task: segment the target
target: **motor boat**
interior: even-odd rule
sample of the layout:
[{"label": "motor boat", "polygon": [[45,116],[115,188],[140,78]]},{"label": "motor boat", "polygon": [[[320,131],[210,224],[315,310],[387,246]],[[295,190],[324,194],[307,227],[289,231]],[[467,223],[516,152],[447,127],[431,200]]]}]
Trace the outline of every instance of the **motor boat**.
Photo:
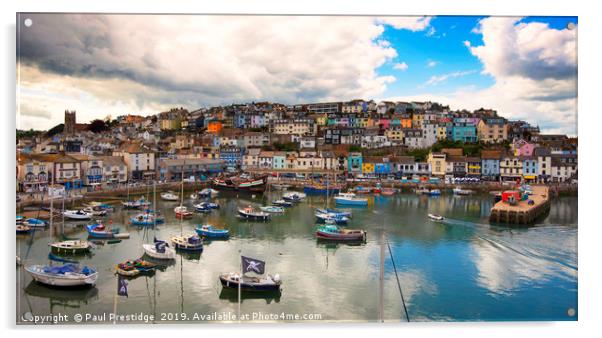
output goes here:
[{"label": "motor boat", "polygon": [[198,194],[199,197],[202,198],[207,198],[216,197],[219,193],[219,191],[214,189],[208,188],[201,190]]},{"label": "motor boat", "polygon": [[160,216],[155,216],[154,213],[141,213],[131,218],[130,217],[130,222],[132,225],[141,226],[152,226],[156,224],[160,224],[164,222],[164,218]]},{"label": "motor boat", "polygon": [[455,187],[453,190],[453,194],[456,195],[469,195],[473,193],[473,191],[468,189],[463,189],[460,187]]},{"label": "motor boat", "polygon": [[194,204],[193,206],[196,212],[203,213],[209,213],[213,210],[204,202],[200,202],[202,203]]},{"label": "motor boat", "polygon": [[73,287],[87,285],[94,286],[98,277],[98,272],[93,268],[86,266],[82,267],[76,264],[69,263],[61,266],[39,265],[34,265],[26,266],[25,269],[32,277],[36,281],[40,283],[52,286]]},{"label": "motor boat", "polygon": [[216,228],[212,225],[200,225],[202,226],[198,226],[195,230],[199,236],[201,236],[212,239],[217,238],[228,238],[229,236],[229,230]]},{"label": "motor boat", "polygon": [[431,189],[428,194],[430,196],[439,196],[441,195],[441,191],[438,189]]},{"label": "motor boat", "polygon": [[252,208],[251,206],[242,209],[238,209],[238,213],[241,217],[246,219],[261,220],[269,220],[270,218],[270,214],[262,211],[257,211]]},{"label": "motor boat", "polygon": [[270,205],[268,206],[264,206],[260,207],[261,210],[265,212],[272,213],[284,213],[285,211],[285,209],[283,207],[274,205]]},{"label": "motor boat", "polygon": [[220,274],[219,278],[222,285],[225,288],[234,289],[236,290],[240,287],[241,292],[276,292],[280,291],[282,282],[278,274],[273,275],[268,275],[265,277],[255,277],[247,276],[243,274],[241,279],[240,273],[232,272]]},{"label": "motor boat", "polygon": [[145,252],[145,254],[152,258],[160,260],[171,260],[175,259],[176,255],[176,251],[172,248],[171,248],[167,242],[160,240],[154,239],[154,244],[143,244],[143,248]]},{"label": "motor boat", "polygon": [[48,225],[48,222],[35,218],[27,218],[26,220],[22,222],[22,225],[24,225],[32,228],[37,227],[44,227]]},{"label": "motor boat", "polygon": [[60,242],[48,243],[51,248],[51,252],[57,254],[81,254],[89,252],[91,246],[88,241],[76,240],[69,240],[65,241]]},{"label": "motor boat", "polygon": [[316,212],[315,215],[318,222],[321,223],[333,224],[344,225],[348,223],[349,219],[348,217],[337,214],[325,213]]},{"label": "motor boat", "polygon": [[284,194],[283,195],[283,200],[289,202],[300,202],[300,201],[305,199],[307,195],[305,193],[297,192],[288,192]]},{"label": "motor boat", "polygon": [[317,207],[316,212],[326,214],[333,214],[337,216],[343,216],[348,218],[352,218],[352,212],[348,211],[343,211],[336,209],[327,208],[323,209],[318,208]]},{"label": "motor boat", "polygon": [[188,219],[193,217],[193,213],[189,211],[188,210],[186,206],[179,206],[174,208],[174,213],[175,211],[176,218]]},{"label": "motor boat", "polygon": [[292,207],[293,205],[293,203],[282,199],[280,200],[278,200],[272,201],[272,204],[277,206],[284,207]]},{"label": "motor boat", "polygon": [[150,206],[150,202],[146,201],[143,196],[140,199],[132,201],[128,201],[122,202],[123,207],[126,209],[137,209]]},{"label": "motor boat", "polygon": [[191,235],[175,236],[171,238],[171,241],[174,246],[176,250],[191,252],[198,252],[203,251],[203,242],[201,238],[196,234]]},{"label": "motor boat", "polygon": [[364,230],[348,229],[344,229],[339,227],[335,225],[325,225],[323,226],[319,226],[316,230],[316,237],[319,239],[333,241],[366,241],[366,233]]},{"label": "motor boat", "polygon": [[167,201],[178,201],[179,199],[178,195],[177,195],[172,192],[169,192],[169,191],[160,194],[161,199]]},{"label": "motor boat", "polygon": [[108,212],[106,209],[102,209],[97,207],[87,207],[81,210],[83,210],[83,211],[91,214],[94,216],[106,216]]},{"label": "motor boat", "polygon": [[115,238],[115,234],[118,234],[120,230],[119,228],[114,228],[106,227],[101,223],[93,223],[95,224],[87,225],[86,228],[90,237],[94,238],[109,239]]},{"label": "motor boat", "polygon": [[26,225],[24,225],[20,224],[16,226],[16,234],[24,234],[29,233],[32,229],[32,228]]},{"label": "motor boat", "polygon": [[360,206],[367,206],[368,202],[367,198],[364,198],[358,197],[353,193],[340,193],[335,196],[335,203],[339,205]]},{"label": "motor boat", "polygon": [[83,210],[65,210],[63,213],[64,217],[73,220],[89,220],[93,217],[92,213],[87,212]]},{"label": "motor boat", "polygon": [[441,221],[445,219],[443,216],[438,215],[429,213],[428,215],[429,219],[433,220],[434,221]]}]

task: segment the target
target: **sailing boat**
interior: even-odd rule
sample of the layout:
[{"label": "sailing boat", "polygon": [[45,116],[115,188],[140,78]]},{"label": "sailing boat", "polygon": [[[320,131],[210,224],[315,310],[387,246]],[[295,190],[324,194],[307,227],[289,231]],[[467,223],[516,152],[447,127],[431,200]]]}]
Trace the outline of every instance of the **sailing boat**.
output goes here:
[{"label": "sailing boat", "polygon": [[[145,254],[152,258],[162,260],[172,260],[176,258],[176,253],[174,249],[170,247],[168,243],[162,240],[158,240],[155,236],[152,244],[143,244],[143,248],[145,252]],[[156,210],[156,183],[157,182],[153,181],[153,209]],[[156,232],[157,219],[153,217],[153,231]]]},{"label": "sailing boat", "polygon": [[[185,219],[192,218],[193,214],[192,212],[188,211],[187,207],[183,205],[184,195],[184,182],[183,177],[184,173],[182,168],[181,192],[180,205],[174,208],[174,211],[177,219]],[[163,199],[163,194],[162,197]]]},{"label": "sailing boat", "polygon": [[151,204],[145,200],[143,195],[138,200],[134,200],[132,201],[128,198],[130,198],[129,187],[129,181],[130,180],[126,181],[127,189],[127,200],[124,202],[122,202],[123,207],[126,209],[138,209],[142,207],[147,207]]},{"label": "sailing boat", "polygon": [[175,236],[170,239],[176,249],[179,250],[189,252],[201,252],[203,249],[203,242],[201,238],[196,233],[189,235],[182,235],[182,221],[184,218],[188,218],[192,217],[192,213],[188,211],[184,205],[183,207],[184,193],[184,163],[182,166],[181,197],[181,201],[180,206],[176,207],[174,211],[176,212],[176,217],[180,219],[180,225],[181,231],[180,236]]},{"label": "sailing boat", "polygon": [[[241,292],[279,292],[282,283],[279,274],[271,275],[268,274],[265,278],[260,276],[265,274],[265,262],[257,259],[241,256],[242,269],[242,273],[237,272],[223,273],[219,275],[220,282],[224,288],[237,289]],[[261,277],[249,276],[245,274],[249,272],[253,272]]]}]

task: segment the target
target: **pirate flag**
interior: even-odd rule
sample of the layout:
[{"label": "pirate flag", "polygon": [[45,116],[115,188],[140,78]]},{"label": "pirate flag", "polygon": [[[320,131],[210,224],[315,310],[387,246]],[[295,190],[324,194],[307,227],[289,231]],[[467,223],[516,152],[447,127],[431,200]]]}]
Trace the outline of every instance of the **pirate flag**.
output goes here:
[{"label": "pirate flag", "polygon": [[120,275],[118,277],[118,285],[117,294],[120,296],[124,296],[128,297],[128,293],[127,284],[128,286],[127,280]]},{"label": "pirate flag", "polygon": [[264,274],[265,270],[265,262],[260,260],[243,256],[241,256],[242,260],[242,262],[243,274],[249,272],[253,272],[259,274]]}]

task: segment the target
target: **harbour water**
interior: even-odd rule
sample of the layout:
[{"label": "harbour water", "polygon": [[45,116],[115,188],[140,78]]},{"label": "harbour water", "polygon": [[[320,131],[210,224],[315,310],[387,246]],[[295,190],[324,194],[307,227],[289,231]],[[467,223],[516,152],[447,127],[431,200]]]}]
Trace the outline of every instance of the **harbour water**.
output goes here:
[{"label": "harbour water", "polygon": [[[381,312],[380,285],[380,254],[384,251],[384,274],[382,307],[385,321],[405,321],[398,280],[411,321],[434,321],[577,320],[577,197],[560,197],[552,201],[550,214],[535,226],[526,228],[493,226],[486,221],[493,202],[490,195],[426,197],[408,193],[387,197],[370,195],[368,207],[351,209],[354,216],[347,227],[368,230],[368,241],[364,244],[356,245],[319,243],[314,236],[315,225],[314,208],[325,206],[325,197],[311,197],[265,223],[240,220],[236,215],[237,208],[249,205],[259,206],[279,197],[278,191],[264,197],[222,195],[214,200],[222,206],[208,215],[196,214],[192,220],[175,220],[173,209],[179,202],[157,202],[167,222],[152,230],[127,225],[128,219],[138,212],[118,209],[106,218],[132,236],[117,243],[96,243],[91,255],[78,258],[82,263],[96,267],[100,273],[96,288],[76,290],[59,290],[39,285],[21,268],[17,268],[17,322],[23,322],[24,315],[77,314],[104,315],[111,313],[155,315],[153,322],[175,322],[194,319],[202,322],[207,315],[211,320],[228,321],[238,312],[237,293],[223,291],[218,279],[220,273],[240,270],[240,254],[266,260],[266,273],[279,273],[283,281],[281,295],[244,295],[240,312],[257,321],[301,321],[305,318],[326,321],[378,321]],[[179,255],[175,262],[151,276],[142,276],[128,281],[128,297],[116,297],[117,283],[114,267],[118,262],[143,256],[142,244],[152,242],[153,237],[167,239],[173,235],[193,233],[195,224],[211,224],[231,230],[230,240],[206,242],[201,255]],[[17,235],[17,255],[27,264],[47,264],[48,243],[59,239],[60,232],[71,238],[88,238],[83,222],[62,222],[56,219],[52,236],[49,229],[36,231],[33,235]],[[428,212],[446,216],[445,222],[437,223],[427,219]],[[387,245],[381,250],[381,238],[385,238]]]}]

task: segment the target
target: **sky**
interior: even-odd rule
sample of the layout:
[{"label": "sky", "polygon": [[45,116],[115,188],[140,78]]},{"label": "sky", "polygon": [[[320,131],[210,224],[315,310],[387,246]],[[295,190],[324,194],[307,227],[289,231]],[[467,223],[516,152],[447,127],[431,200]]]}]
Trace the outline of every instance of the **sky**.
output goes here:
[{"label": "sky", "polygon": [[[18,17],[17,60],[17,129],[46,129],[63,122],[64,110],[76,110],[78,122],[127,114],[155,114],[173,107],[184,107],[190,110],[217,105],[265,100],[287,104],[362,99],[441,102],[455,109],[493,108],[504,117],[524,120],[539,126],[543,132],[577,135],[577,17],[559,17],[392,16],[386,17],[350,16],[237,16],[55,14],[22,14]],[[23,24],[27,18],[31,20],[30,27]]]}]

